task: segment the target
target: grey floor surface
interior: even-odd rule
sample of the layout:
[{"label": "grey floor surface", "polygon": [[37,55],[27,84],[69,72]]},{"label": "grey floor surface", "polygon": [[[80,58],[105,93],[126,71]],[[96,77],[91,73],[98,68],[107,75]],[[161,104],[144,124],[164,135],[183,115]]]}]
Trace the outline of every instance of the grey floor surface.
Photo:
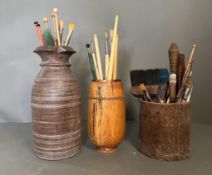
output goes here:
[{"label": "grey floor surface", "polygon": [[87,137],[85,126],[81,153],[74,157],[65,160],[57,161],[47,161],[38,159],[33,155],[31,136],[31,124],[26,124],[4,123],[0,124],[0,175],[86,175],[161,175],[212,175],[212,126],[208,125],[192,124],[192,155],[189,159],[181,161],[174,161],[170,162],[157,160],[152,159],[143,155],[136,149],[137,145],[137,126],[135,122],[128,122],[126,138],[119,147],[118,151],[116,153],[109,155],[104,155],[95,151],[95,147],[91,144]]}]

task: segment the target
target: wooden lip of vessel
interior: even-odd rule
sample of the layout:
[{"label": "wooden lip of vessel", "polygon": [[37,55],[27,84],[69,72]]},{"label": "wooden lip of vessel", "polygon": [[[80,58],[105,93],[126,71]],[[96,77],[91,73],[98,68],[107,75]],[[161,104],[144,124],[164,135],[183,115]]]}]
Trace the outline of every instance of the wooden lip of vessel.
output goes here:
[{"label": "wooden lip of vessel", "polygon": [[140,126],[139,130],[140,146],[140,151],[144,154],[150,157],[155,159],[166,160],[182,160],[188,158],[190,155],[190,126],[191,106],[191,102],[185,103],[176,103],[164,104],[152,102],[141,101],[140,106],[140,123],[139,121]]},{"label": "wooden lip of vessel", "polygon": [[121,80],[96,80],[98,81],[92,80],[89,90],[88,105],[88,129],[89,137],[93,143],[97,147],[97,151],[103,153],[112,153],[116,151],[117,147],[121,142],[124,136],[125,132],[125,103],[123,89],[122,85]]}]

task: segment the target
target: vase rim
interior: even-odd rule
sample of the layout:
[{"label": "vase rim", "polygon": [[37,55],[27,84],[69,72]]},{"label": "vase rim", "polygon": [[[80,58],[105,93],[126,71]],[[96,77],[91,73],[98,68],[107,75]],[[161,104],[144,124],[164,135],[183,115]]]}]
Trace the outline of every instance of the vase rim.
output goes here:
[{"label": "vase rim", "polygon": [[41,46],[37,47],[34,51],[36,53],[47,52],[58,53],[58,54],[62,53],[66,53],[73,54],[77,52],[75,51],[74,51],[72,47],[66,46]]}]

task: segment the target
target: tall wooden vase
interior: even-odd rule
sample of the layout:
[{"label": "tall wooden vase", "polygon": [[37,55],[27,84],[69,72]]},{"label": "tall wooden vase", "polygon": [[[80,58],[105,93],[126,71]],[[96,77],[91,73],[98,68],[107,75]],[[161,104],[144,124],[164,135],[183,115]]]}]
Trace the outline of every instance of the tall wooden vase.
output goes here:
[{"label": "tall wooden vase", "polygon": [[38,47],[34,52],[38,54],[42,58],[41,69],[34,83],[32,90],[32,116],[33,136],[33,140],[35,153],[40,159],[55,160],[64,159],[75,155],[80,152],[81,138],[81,96],[79,86],[70,68],[69,57],[76,52],[69,47]]},{"label": "tall wooden vase", "polygon": [[111,153],[115,151],[117,147],[121,142],[124,136],[125,132],[125,105],[124,94],[122,85],[121,81],[117,80],[118,81],[92,81],[90,85],[89,91],[88,104],[88,129],[89,137],[93,143],[97,147],[97,151],[104,153]]}]

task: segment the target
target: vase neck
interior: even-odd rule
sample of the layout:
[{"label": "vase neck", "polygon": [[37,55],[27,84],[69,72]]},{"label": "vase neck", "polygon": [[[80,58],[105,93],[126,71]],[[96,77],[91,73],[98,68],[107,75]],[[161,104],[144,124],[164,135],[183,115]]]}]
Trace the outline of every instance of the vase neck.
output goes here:
[{"label": "vase neck", "polygon": [[75,53],[75,52],[72,48],[68,47],[38,47],[34,52],[38,54],[41,57],[42,61],[41,66],[70,66],[69,59],[71,55]]}]

